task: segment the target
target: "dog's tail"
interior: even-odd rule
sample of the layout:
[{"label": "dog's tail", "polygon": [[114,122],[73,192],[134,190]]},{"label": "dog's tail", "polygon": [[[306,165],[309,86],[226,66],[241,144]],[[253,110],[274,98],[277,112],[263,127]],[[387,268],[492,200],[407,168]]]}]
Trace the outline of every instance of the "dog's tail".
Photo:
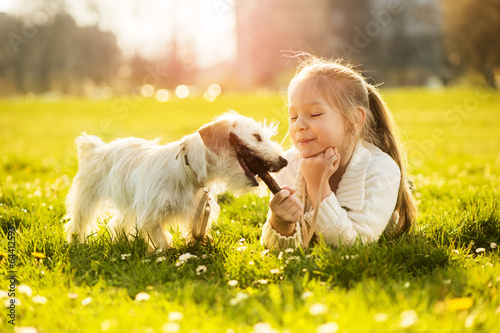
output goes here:
[{"label": "dog's tail", "polygon": [[83,159],[91,153],[95,148],[100,146],[104,144],[104,142],[98,137],[94,135],[89,135],[85,133],[82,133],[75,141],[75,145],[77,150],[79,159]]},{"label": "dog's tail", "polygon": [[102,163],[101,160],[93,158],[95,149],[104,145],[104,142],[96,136],[91,136],[83,133],[75,140],[75,145],[78,152],[79,162],[79,169],[74,179],[66,200],[67,213],[65,217],[68,221],[65,226],[68,243],[76,236],[82,241],[96,229],[97,223],[97,218],[101,210],[103,202],[101,194],[101,187],[102,175],[98,166]]}]

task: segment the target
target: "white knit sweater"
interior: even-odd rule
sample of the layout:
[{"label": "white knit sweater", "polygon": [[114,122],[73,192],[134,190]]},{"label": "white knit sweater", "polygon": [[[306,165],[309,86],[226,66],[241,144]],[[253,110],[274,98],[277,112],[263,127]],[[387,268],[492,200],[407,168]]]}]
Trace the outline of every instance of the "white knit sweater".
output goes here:
[{"label": "white knit sweater", "polygon": [[[336,192],[331,194],[321,202],[317,218],[316,235],[321,234],[325,242],[333,244],[353,244],[358,238],[365,244],[377,241],[387,227],[389,220],[397,223],[398,214],[394,211],[397,199],[400,181],[400,170],[394,160],[388,155],[372,144],[361,141],[357,145]],[[305,181],[299,170],[300,157],[297,149],[293,148],[284,154],[290,163],[276,176],[276,180],[280,186],[288,185],[294,188],[297,196],[301,199],[305,188]],[[300,223],[296,222],[295,235],[288,237],[281,236],[273,229],[270,221],[271,211],[269,211],[267,222],[263,225],[261,243],[270,248],[283,249],[296,247],[302,244],[302,239]],[[305,207],[305,222],[311,224],[313,213],[309,199]]]}]

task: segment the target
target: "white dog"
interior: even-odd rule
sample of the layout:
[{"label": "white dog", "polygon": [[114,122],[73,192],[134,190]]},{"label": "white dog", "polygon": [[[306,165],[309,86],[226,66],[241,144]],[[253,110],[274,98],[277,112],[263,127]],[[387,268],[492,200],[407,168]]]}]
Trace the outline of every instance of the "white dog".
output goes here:
[{"label": "white dog", "polygon": [[98,217],[109,203],[115,212],[108,225],[113,235],[123,231],[127,235],[135,228],[144,232],[156,249],[168,249],[171,244],[171,235],[166,230],[167,225],[180,226],[186,238],[203,239],[205,231],[218,216],[219,210],[215,195],[226,189],[239,195],[258,185],[257,179],[245,163],[240,152],[249,154],[269,171],[276,172],[287,164],[281,146],[269,139],[276,133],[275,128],[260,124],[251,119],[231,111],[202,127],[195,133],[187,136],[176,142],[160,145],[155,141],[133,138],[119,139],[107,144],[95,136],[81,135],[75,140],[79,158],[79,169],[67,198],[67,222],[65,226],[68,243],[76,237],[82,241],[95,231]]}]

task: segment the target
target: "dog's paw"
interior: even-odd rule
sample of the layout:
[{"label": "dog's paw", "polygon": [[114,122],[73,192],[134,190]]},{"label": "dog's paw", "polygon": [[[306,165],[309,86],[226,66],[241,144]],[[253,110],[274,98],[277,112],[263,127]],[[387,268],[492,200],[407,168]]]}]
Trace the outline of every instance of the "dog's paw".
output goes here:
[{"label": "dog's paw", "polygon": [[214,244],[213,239],[213,238],[210,234],[206,234],[200,237],[194,237],[186,239],[187,243],[197,243],[205,246],[209,244],[212,245]]},{"label": "dog's paw", "polygon": [[81,241],[79,234],[74,232],[75,233],[72,233],[68,234],[67,238],[66,238],[68,243],[80,243]]}]

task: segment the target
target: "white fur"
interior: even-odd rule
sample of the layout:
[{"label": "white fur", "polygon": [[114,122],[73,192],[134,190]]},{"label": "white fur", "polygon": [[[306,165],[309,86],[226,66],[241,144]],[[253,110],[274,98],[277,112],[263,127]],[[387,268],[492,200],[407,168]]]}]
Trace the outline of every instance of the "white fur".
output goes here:
[{"label": "white fur", "polygon": [[[67,217],[69,221],[65,226],[68,243],[76,236],[82,241],[96,230],[98,218],[110,203],[114,213],[108,225],[113,235],[123,231],[128,235],[135,228],[144,232],[156,248],[165,249],[171,247],[171,236],[166,230],[168,225],[179,226],[183,231],[188,238],[193,229],[193,218],[202,194],[202,189],[194,185],[187,175],[183,165],[182,154],[176,158],[181,144],[185,145],[190,166],[201,183],[210,188],[210,203],[211,210],[208,227],[218,218],[219,210],[215,195],[225,190],[240,194],[253,188],[236,158],[236,154],[228,139],[229,130],[233,133],[258,156],[273,165],[278,169],[284,166],[279,163],[283,152],[280,145],[270,140],[276,129],[258,123],[252,119],[233,112],[227,113],[199,129],[196,133],[186,136],[179,141],[160,146],[157,142],[136,138],[119,139],[107,144],[97,137],[84,134],[75,139],[79,158],[79,170],[74,180],[67,198]],[[262,141],[257,140],[256,133],[260,136]]]}]

